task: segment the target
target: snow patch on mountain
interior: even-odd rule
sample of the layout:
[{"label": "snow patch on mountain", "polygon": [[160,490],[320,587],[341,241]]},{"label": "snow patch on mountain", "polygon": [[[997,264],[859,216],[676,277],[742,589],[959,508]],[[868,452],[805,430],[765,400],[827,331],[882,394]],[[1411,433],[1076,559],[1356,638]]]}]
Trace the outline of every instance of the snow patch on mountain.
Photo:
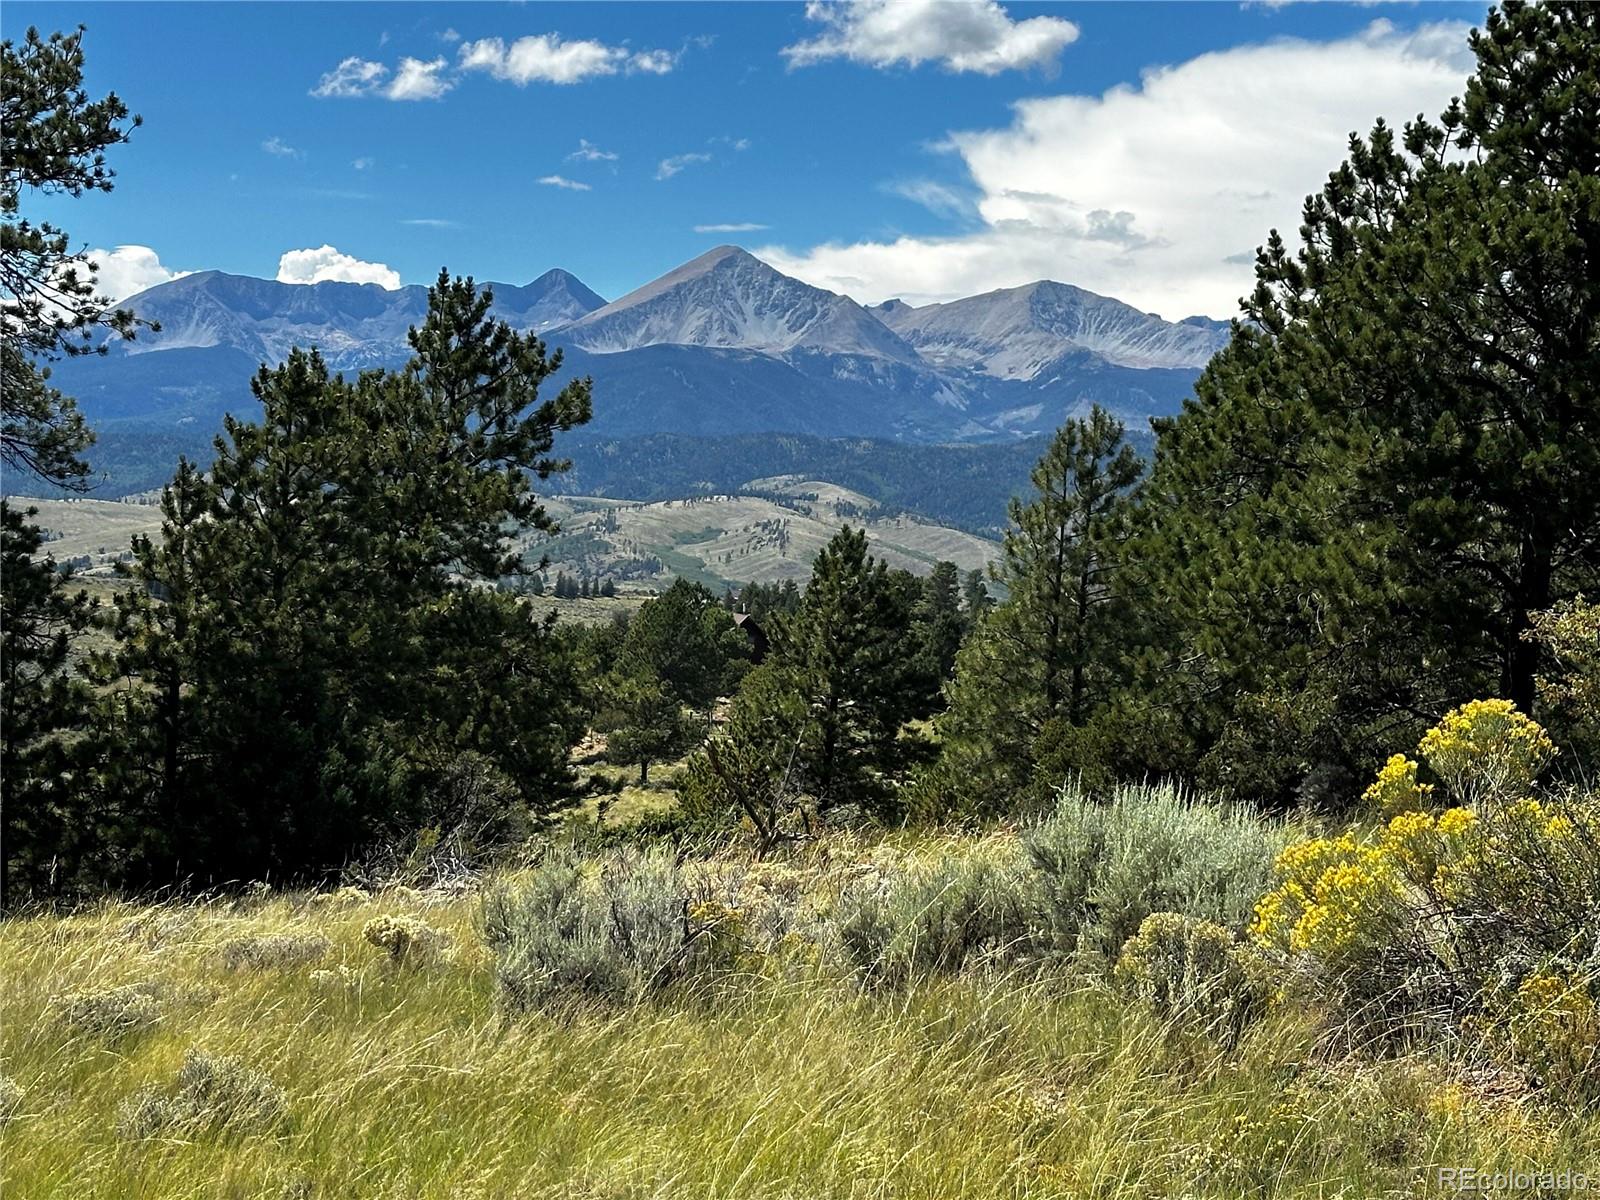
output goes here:
[{"label": "snow patch on mountain", "polygon": [[[356,370],[404,361],[409,355],[408,330],[425,319],[428,289],[417,284],[391,290],[376,285],[326,281],[314,284],[291,284],[213,271],[189,275],[139,294],[122,303],[143,319],[160,323],[160,331],[142,331],[134,342],[114,341],[115,348],[130,355],[223,345],[237,347],[261,362],[280,363],[293,347],[318,348],[334,370]],[[519,331],[541,333],[570,322],[604,304],[604,300],[567,272],[557,269],[524,286],[489,284],[495,298],[493,313]]]},{"label": "snow patch on mountain", "polygon": [[787,277],[738,247],[722,245],[564,328],[560,336],[594,353],[616,353],[665,344],[743,349],[777,356],[801,350],[884,358],[906,363],[918,362],[917,353],[870,313],[850,299]]},{"label": "snow patch on mountain", "polygon": [[874,309],[879,319],[917,349],[924,358],[940,367],[973,370],[1001,379],[1034,380],[1061,357],[1085,350],[1114,365],[1132,368],[1201,368],[1227,340],[1227,327],[1216,323],[1169,323],[1122,302],[1066,284],[1044,281],[940,304],[914,307],[890,301]]}]

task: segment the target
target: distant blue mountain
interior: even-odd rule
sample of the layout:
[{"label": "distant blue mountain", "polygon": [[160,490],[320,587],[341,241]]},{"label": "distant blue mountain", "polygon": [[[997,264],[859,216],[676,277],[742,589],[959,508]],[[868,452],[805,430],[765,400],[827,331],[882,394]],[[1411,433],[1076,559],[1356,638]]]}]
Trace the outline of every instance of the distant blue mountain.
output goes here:
[{"label": "distant blue mountain", "polygon": [[[1011,441],[1046,433],[1098,402],[1141,430],[1150,417],[1177,411],[1207,359],[1228,340],[1229,326],[1202,317],[1172,324],[1112,299],[1049,281],[920,308],[894,301],[871,308],[788,277],[736,247],[719,247],[610,304],[569,273],[555,269],[526,285],[491,284],[495,316],[564,350],[563,377],[587,375],[594,379],[595,417],[587,432],[608,437],[666,434],[712,437],[782,432],[820,437],[870,437],[923,443]],[[74,397],[102,438],[91,459],[110,474],[110,492],[138,490],[167,478],[173,445],[203,455],[224,414],[256,415],[248,381],[261,363],[277,363],[295,346],[317,346],[336,371],[400,365],[408,358],[407,331],[425,315],[427,289],[329,282],[303,286],[208,271],[159,285],[124,303],[162,329],[110,347],[107,355],[55,363],[54,384]]]}]

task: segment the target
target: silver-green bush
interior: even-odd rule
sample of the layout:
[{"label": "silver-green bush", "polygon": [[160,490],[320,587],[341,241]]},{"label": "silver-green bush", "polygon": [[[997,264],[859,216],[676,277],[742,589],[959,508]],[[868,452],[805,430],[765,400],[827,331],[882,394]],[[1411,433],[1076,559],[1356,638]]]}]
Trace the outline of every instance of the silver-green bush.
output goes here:
[{"label": "silver-green bush", "polygon": [[283,1090],[264,1075],[248,1067],[235,1057],[211,1055],[197,1049],[190,1049],[172,1087],[148,1086],[129,1098],[119,1109],[117,1128],[120,1137],[135,1141],[164,1135],[191,1136],[229,1132],[241,1134],[267,1132],[280,1128],[288,1113]]},{"label": "silver-green bush", "polygon": [[1238,933],[1250,922],[1256,900],[1269,888],[1272,863],[1288,838],[1283,826],[1243,808],[1202,802],[1169,785],[1120,787],[1103,801],[1070,787],[1062,790],[1054,812],[1027,833],[1023,841],[1041,883],[1049,942],[1058,950],[1070,953],[1090,952],[1111,960],[1151,913],[1172,912],[1213,922]]},{"label": "silver-green bush", "polygon": [[161,1021],[160,984],[148,982],[69,994],[55,1000],[61,1021],[75,1032],[114,1041],[151,1029]]},{"label": "silver-green bush", "polygon": [[912,867],[909,871],[851,882],[841,891],[830,937],[839,956],[871,983],[896,985],[929,973],[957,971],[973,963],[1012,964],[1027,958],[1034,948],[1041,899],[1037,881],[1014,846],[1002,846]]},{"label": "silver-green bush", "polygon": [[246,936],[230,940],[223,945],[219,953],[224,967],[228,970],[280,970],[293,969],[318,962],[326,956],[331,947],[330,939],[319,933],[303,934],[279,934]]},{"label": "silver-green bush", "polygon": [[1266,997],[1258,972],[1252,970],[1250,947],[1240,944],[1230,931],[1213,922],[1167,911],[1145,917],[1137,933],[1124,946],[1113,973],[1117,983],[1127,992],[1148,1004],[1164,1020],[1197,1028],[1230,1045],[1262,1009]]},{"label": "silver-green bush", "polygon": [[718,932],[691,919],[691,890],[672,855],[664,850],[620,850],[589,866],[572,850],[552,850],[527,879],[503,882],[485,891],[482,914],[484,936],[496,960],[496,977],[505,1003],[515,1010],[576,998],[626,1003],[719,965],[719,947],[726,939],[709,935]]},{"label": "silver-green bush", "polygon": [[24,1089],[8,1076],[0,1075],[0,1129],[3,1129],[20,1115],[25,1095]]}]

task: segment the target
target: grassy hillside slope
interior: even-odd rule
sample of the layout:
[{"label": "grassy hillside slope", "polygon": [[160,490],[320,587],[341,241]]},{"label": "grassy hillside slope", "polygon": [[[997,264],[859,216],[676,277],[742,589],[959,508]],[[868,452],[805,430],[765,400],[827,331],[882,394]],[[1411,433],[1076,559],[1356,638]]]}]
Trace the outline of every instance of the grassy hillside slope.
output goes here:
[{"label": "grassy hillside slope", "polygon": [[[681,576],[719,588],[727,583],[806,581],[814,557],[844,522],[866,526],[872,552],[892,566],[926,575],[941,558],[953,561],[963,570],[981,569],[999,553],[997,542],[904,513],[884,509],[867,496],[824,481],[785,476],[752,481],[743,493],[643,503],[587,497],[550,497],[545,506],[563,527],[558,537],[527,539],[527,557],[549,556],[552,569],[584,576],[606,576],[654,588]],[[18,498],[17,503],[39,509],[34,521],[57,537],[43,548],[59,562],[87,557],[90,571],[104,572],[127,550],[132,535],[158,533],[162,515],[156,505],[116,501]]]},{"label": "grassy hillside slope", "polygon": [[654,583],[680,576],[709,584],[808,580],[813,558],[845,522],[865,528],[872,553],[894,567],[926,575],[939,559],[953,561],[964,571],[983,568],[999,554],[999,543],[904,513],[885,510],[867,496],[824,481],[788,476],[751,481],[741,493],[641,503],[574,498],[559,498],[548,507],[561,521],[562,533],[553,539],[531,539],[526,546],[529,559],[548,556],[553,570]]},{"label": "grassy hillside slope", "polygon": [[[1266,1018],[1231,1052],[1161,1024],[1106,985],[1065,968],[1028,975],[979,970],[876,991],[804,955],[745,960],[712,991],[673,993],[622,1006],[591,1003],[512,1015],[500,1007],[475,895],[396,889],[367,898],[287,894],[205,903],[105,906],[77,915],[13,919],[0,925],[3,1066],[3,1194],[35,1200],[206,1197],[608,1198],[681,1197],[757,1200],[997,1197],[1395,1197],[1437,1194],[1436,1167],[1599,1166],[1600,1118],[1565,1115],[1419,1058],[1371,1065],[1319,1048],[1310,1013],[1287,1008]],[[707,870],[757,872],[786,904],[817,900],[893,861],[986,853],[1007,836],[864,841],[835,834],[780,863],[709,862]],[[252,1102],[275,1114],[262,1129],[178,1127],[141,1139],[130,1135],[130,1097],[149,1086],[165,1097],[190,1050],[237,1058],[242,1072],[214,1074],[200,1105],[217,1109],[261,1074]],[[362,933],[381,915],[418,918],[449,937],[441,956],[420,964],[392,964]]]}]

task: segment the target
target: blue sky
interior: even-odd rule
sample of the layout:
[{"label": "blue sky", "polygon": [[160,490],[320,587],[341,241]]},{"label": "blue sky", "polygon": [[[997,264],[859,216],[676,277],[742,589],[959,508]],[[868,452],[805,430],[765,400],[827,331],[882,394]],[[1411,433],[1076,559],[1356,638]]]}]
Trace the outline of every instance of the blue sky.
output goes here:
[{"label": "blue sky", "polygon": [[1337,163],[1344,135],[1378,116],[1436,112],[1471,68],[1463,36],[1483,5],[1008,4],[870,0],[823,9],[796,4],[257,4],[11,3],[4,6],[4,35],[87,24],[88,86],[116,90],[146,123],[114,157],[119,186],[112,195],[34,205],[92,248],[139,247],[107,258],[106,277],[123,287],[208,268],[272,277],[291,251],[284,277],[428,281],[439,268],[518,283],[561,265],[610,298],[723,241],[747,245],[788,272],[870,302],[898,293],[921,302],[1052,276],[1177,316],[1199,310],[1225,317],[1249,282],[1248,253],[1272,224],[1293,225],[1300,199]]}]

